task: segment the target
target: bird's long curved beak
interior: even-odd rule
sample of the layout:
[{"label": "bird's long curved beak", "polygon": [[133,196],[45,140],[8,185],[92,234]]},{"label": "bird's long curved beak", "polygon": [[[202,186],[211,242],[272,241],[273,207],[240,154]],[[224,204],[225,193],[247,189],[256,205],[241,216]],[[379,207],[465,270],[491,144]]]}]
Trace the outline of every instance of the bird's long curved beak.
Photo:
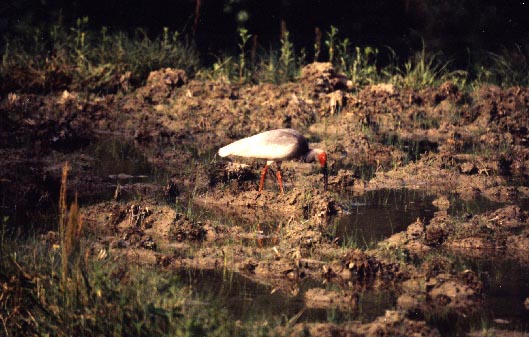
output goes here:
[{"label": "bird's long curved beak", "polygon": [[328,175],[327,160],[327,156],[325,152],[323,152],[318,155],[318,159],[320,163],[321,167],[321,171],[323,176],[324,182],[324,190],[327,191],[328,183]]},{"label": "bird's long curved beak", "polygon": [[328,172],[327,165],[325,165],[321,170],[323,175],[324,183],[324,190],[327,191],[328,185]]}]

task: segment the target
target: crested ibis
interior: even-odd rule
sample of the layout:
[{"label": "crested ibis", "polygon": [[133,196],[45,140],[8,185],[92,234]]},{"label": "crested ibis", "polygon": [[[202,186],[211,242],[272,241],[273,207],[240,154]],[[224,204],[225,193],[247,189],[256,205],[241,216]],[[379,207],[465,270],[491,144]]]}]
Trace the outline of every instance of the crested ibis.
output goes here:
[{"label": "crested ibis", "polygon": [[259,191],[262,191],[267,171],[270,165],[275,162],[277,166],[277,170],[276,175],[281,193],[284,193],[281,171],[281,162],[285,160],[301,160],[305,162],[310,162],[319,161],[324,179],[324,189],[327,189],[327,155],[322,149],[310,148],[307,141],[303,135],[297,131],[292,129],[277,129],[264,132],[245,138],[236,141],[219,149],[218,153],[221,157],[234,156],[261,159],[267,160],[261,174],[259,187]]}]

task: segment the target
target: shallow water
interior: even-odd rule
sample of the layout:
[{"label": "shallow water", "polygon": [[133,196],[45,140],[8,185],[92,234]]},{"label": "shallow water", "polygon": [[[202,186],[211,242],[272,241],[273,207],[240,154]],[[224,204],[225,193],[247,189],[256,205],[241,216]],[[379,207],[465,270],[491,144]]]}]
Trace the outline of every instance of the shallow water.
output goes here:
[{"label": "shallow water", "polygon": [[[519,263],[500,256],[489,255],[485,258],[473,258],[443,253],[447,255],[452,255],[461,267],[470,269],[478,273],[485,286],[485,295],[482,304],[472,313],[462,316],[454,313],[429,317],[428,321],[439,329],[443,336],[460,336],[464,331],[488,329],[493,328],[529,332],[529,311],[524,306],[523,302],[529,295],[529,269],[523,267]],[[503,320],[498,322],[494,320]]]},{"label": "shallow water", "polygon": [[420,159],[420,156],[428,152],[438,152],[438,144],[427,140],[419,140],[403,139],[394,134],[386,134],[381,138],[381,143],[394,146],[400,149],[406,153],[407,157],[407,161],[412,161],[414,162]]},{"label": "shallow water", "polygon": [[[113,198],[118,184],[123,187],[129,185],[145,183],[154,183],[160,186],[166,185],[168,178],[168,174],[164,169],[152,165],[148,160],[146,155],[132,143],[129,143],[115,137],[100,139],[87,146],[84,151],[89,156],[93,158],[93,164],[90,168],[90,173],[102,181],[88,190],[83,191],[83,197],[80,201],[81,204],[92,203],[108,200]],[[127,200],[136,196],[132,194],[122,193],[122,200]]]},{"label": "shallow water", "polygon": [[405,189],[394,190],[382,189],[367,192],[359,196],[348,197],[341,201],[346,210],[347,214],[336,218],[330,229],[330,235],[341,240],[346,245],[351,245],[363,248],[371,247],[380,241],[396,233],[404,230],[418,218],[426,222],[432,218],[436,209],[432,204],[434,197],[425,192]]},{"label": "shallow water", "polygon": [[323,285],[312,280],[303,280],[298,283],[292,283],[291,288],[300,290],[296,296],[287,296],[279,291],[274,292],[271,287],[259,284],[237,273],[218,270],[198,270],[189,269],[178,272],[183,283],[192,287],[200,298],[209,299],[228,309],[236,320],[258,320],[279,321],[285,318],[289,319],[300,313],[298,321],[313,322],[340,322],[358,320],[365,322],[373,321],[376,317],[384,314],[385,310],[392,308],[395,303],[395,297],[391,292],[378,290],[367,290],[360,295],[358,306],[350,311],[343,311],[336,309],[309,309],[305,307],[303,298],[306,291],[312,288],[319,288],[332,287],[333,285]]},{"label": "shallow water", "polygon": [[[276,323],[300,314],[298,322],[327,322],[338,323],[356,320],[369,322],[384,314],[385,310],[395,309],[396,295],[388,290],[367,290],[361,293],[358,307],[346,312],[335,308],[327,309],[309,309],[305,307],[303,297],[307,290],[313,288],[332,288],[334,285],[323,285],[311,280],[304,280],[298,283],[291,283],[292,289],[299,289],[299,294],[290,297],[280,292],[273,292],[271,287],[259,284],[237,273],[218,270],[188,270],[178,271],[181,281],[192,288],[199,298],[216,303],[227,309],[235,320],[251,321],[256,320]],[[529,271],[515,262],[499,258],[477,259],[454,256],[460,267],[476,270],[486,285],[484,301],[474,312],[463,315],[455,312],[427,313],[424,318],[441,332],[441,336],[461,336],[472,330],[480,331],[484,328],[494,328],[521,331],[529,331],[529,316],[523,305],[524,299],[529,296]],[[499,319],[504,320],[501,324],[494,321]]]},{"label": "shallow water", "polygon": [[163,172],[149,163],[146,156],[137,148],[134,145],[116,138],[100,139],[86,148],[86,152],[95,158],[93,170],[94,174],[111,180],[129,182],[149,182],[158,181]]},{"label": "shallow water", "polygon": [[[329,233],[332,237],[337,238],[346,245],[352,245],[361,248],[368,248],[398,232],[405,231],[408,226],[418,219],[426,223],[431,220],[438,209],[432,203],[436,197],[423,190],[395,189],[380,189],[367,192],[358,196],[342,196],[340,202],[345,209],[346,214],[335,218],[333,224],[329,229]],[[505,204],[492,201],[484,197],[477,197],[471,200],[464,200],[455,196],[449,196],[450,206],[447,211],[450,215],[457,217],[480,214],[489,211],[493,211],[506,205]],[[529,210],[529,199],[520,199],[515,203],[525,210]]]},{"label": "shallow water", "polygon": [[464,200],[453,196],[449,198],[450,202],[450,206],[448,210],[448,214],[458,217],[468,215],[475,215],[483,213],[489,211],[493,211],[504,206],[505,204],[496,202],[484,197],[479,196],[471,200]]}]

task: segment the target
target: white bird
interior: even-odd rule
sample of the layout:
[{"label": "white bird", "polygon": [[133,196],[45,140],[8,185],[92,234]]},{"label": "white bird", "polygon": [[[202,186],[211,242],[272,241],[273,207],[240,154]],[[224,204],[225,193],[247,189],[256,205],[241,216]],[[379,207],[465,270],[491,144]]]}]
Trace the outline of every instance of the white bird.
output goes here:
[{"label": "white bird", "polygon": [[269,167],[272,163],[276,162],[278,168],[276,175],[281,192],[283,194],[283,185],[281,173],[281,162],[285,160],[292,160],[299,159],[305,162],[310,162],[319,161],[324,179],[324,188],[327,189],[327,155],[323,150],[310,148],[307,141],[303,135],[295,130],[291,129],[277,129],[260,133],[253,136],[241,139],[234,142],[219,149],[218,153],[220,157],[235,156],[260,159],[266,159],[267,161],[262,171],[260,180],[259,191],[262,191],[267,171]]}]

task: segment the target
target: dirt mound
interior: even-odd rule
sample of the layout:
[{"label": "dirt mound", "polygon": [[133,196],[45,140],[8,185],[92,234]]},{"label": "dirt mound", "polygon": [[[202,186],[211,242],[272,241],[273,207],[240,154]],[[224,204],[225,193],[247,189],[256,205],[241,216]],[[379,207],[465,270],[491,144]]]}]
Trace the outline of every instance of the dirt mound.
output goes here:
[{"label": "dirt mound", "polygon": [[419,219],[408,227],[407,231],[396,234],[385,241],[388,245],[407,249],[415,254],[421,255],[432,247],[441,246],[459,250],[461,254],[468,254],[472,256],[476,251],[489,250],[505,251],[508,255],[524,263],[527,261],[525,252],[529,249],[528,243],[529,221],[527,212],[514,205],[510,205],[497,210],[476,215],[469,215],[466,220],[457,219],[444,212],[437,212],[433,218],[426,224]]},{"label": "dirt mound", "polygon": [[416,279],[409,280],[403,283],[404,294],[400,296],[397,302],[398,307],[409,312],[423,312],[454,310],[461,312],[473,312],[479,304],[482,298],[483,285],[477,276],[472,271],[465,271],[455,275],[446,273],[438,274],[436,276],[427,278],[425,283],[419,284]]},{"label": "dirt mound", "polygon": [[331,63],[319,62],[314,62],[302,68],[301,72],[300,83],[306,85],[304,86],[312,87],[315,93],[329,93],[336,90],[342,90],[351,89],[352,82],[351,84],[344,75],[337,74]]},{"label": "dirt mound", "polygon": [[152,71],[148,76],[145,86],[138,88],[136,92],[136,96],[143,98],[148,104],[159,104],[167,102],[167,100],[174,96],[175,89],[180,87],[187,83],[188,81],[185,70],[166,68],[156,71]]},{"label": "dirt mound", "polygon": [[[379,317],[371,323],[362,324],[358,322],[338,325],[330,323],[303,323],[297,324],[294,328],[289,331],[289,335],[299,335],[303,334],[309,336],[364,336],[368,337],[375,336],[400,336],[404,334],[407,336],[420,336],[435,337],[440,336],[438,331],[431,328],[423,321],[412,320],[408,318],[401,312],[387,310],[384,316]],[[279,334],[285,334],[285,332],[280,330]]]},{"label": "dirt mound", "polygon": [[344,311],[348,311],[352,310],[357,309],[358,304],[359,294],[353,291],[330,291],[320,288],[314,288],[306,291],[304,295],[304,299],[305,303],[308,308],[318,308],[320,309],[337,308]]}]

